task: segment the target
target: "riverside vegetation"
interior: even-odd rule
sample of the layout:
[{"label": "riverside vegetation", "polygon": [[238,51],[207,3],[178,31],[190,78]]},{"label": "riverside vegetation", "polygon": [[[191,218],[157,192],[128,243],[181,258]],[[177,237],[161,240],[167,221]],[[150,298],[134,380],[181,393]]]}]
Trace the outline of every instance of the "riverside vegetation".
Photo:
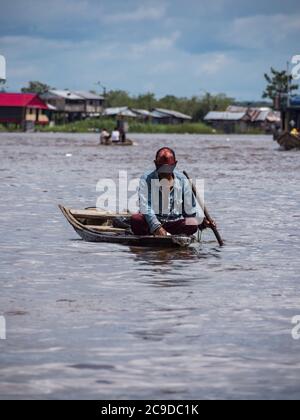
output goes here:
[{"label": "riverside vegetation", "polygon": [[[137,133],[170,134],[213,134],[217,132],[215,130],[203,123],[187,123],[176,125],[154,124],[133,121],[129,123],[130,132]],[[69,123],[64,125],[59,125],[52,127],[43,127],[38,130],[46,132],[52,132],[81,133],[99,131],[104,127],[111,132],[114,128],[116,123],[113,119],[89,119],[85,120],[79,121],[73,123]]]}]

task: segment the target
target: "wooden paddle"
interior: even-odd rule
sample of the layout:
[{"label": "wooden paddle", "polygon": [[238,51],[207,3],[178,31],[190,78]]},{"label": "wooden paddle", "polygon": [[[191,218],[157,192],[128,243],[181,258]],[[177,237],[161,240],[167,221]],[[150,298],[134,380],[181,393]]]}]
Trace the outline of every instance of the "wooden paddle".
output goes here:
[{"label": "wooden paddle", "polygon": [[[207,220],[211,223],[213,222],[213,220],[210,215],[199,194],[196,188],[186,171],[183,172],[183,173],[189,181],[194,195],[198,203],[202,209]],[[216,238],[218,242],[221,247],[224,246],[224,242],[221,237],[221,236],[216,227],[212,225],[211,228],[214,233]]]}]

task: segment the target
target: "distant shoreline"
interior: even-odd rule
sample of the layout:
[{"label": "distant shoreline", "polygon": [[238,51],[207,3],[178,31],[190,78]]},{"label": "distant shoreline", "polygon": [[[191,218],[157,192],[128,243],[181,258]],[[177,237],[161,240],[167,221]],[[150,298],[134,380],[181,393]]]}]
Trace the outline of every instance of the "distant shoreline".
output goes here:
[{"label": "distant shoreline", "polygon": [[[211,127],[203,123],[188,123],[177,125],[147,124],[139,123],[134,123],[129,125],[129,132],[136,134],[203,134],[216,135],[220,134],[255,135],[262,135],[267,134],[263,130],[257,129],[250,129],[246,132],[237,131],[232,133],[226,133],[220,130],[215,130]],[[80,133],[84,134],[93,133],[100,133],[101,129],[105,128],[109,131],[113,130],[115,125],[115,121],[101,121],[85,120],[63,125],[59,125],[52,127],[37,127],[35,132],[48,133]],[[0,125],[0,132],[22,132],[22,129],[7,129]]]},{"label": "distant shoreline", "polygon": [[[145,123],[135,123],[129,124],[129,133],[154,134],[215,134],[216,132],[210,127],[202,123],[187,123],[175,125],[149,124]],[[82,121],[54,127],[46,127],[41,130],[45,132],[74,133],[90,133],[88,132],[100,133],[101,129],[104,128],[111,132],[114,128],[116,123],[110,120],[104,121],[97,121],[85,120],[87,121]]]},{"label": "distant shoreline", "polygon": [[[242,132],[226,133],[220,130],[215,130],[211,127],[203,123],[187,123],[175,125],[150,124],[144,123],[135,123],[129,124],[130,129],[130,133],[139,134],[197,134],[218,135],[222,134],[261,135],[267,134],[263,131],[258,129],[250,129],[246,132]],[[99,136],[102,128],[106,128],[108,131],[112,131],[115,126],[115,121],[111,120],[85,120],[63,125],[59,125],[52,127],[49,126],[45,127],[37,127],[35,132],[58,133],[99,133]],[[7,129],[0,125],[0,132],[22,132],[22,129]]]},{"label": "distant shoreline", "polygon": [[[188,131],[180,132],[141,132],[133,131],[129,133],[128,132],[127,137],[130,138],[133,136],[141,134],[148,135],[164,135],[162,134],[169,135],[197,135],[218,136],[270,136],[274,136],[270,133],[260,132],[250,132],[230,133],[220,132],[222,131],[214,132],[186,132]],[[34,131],[12,130],[0,130],[0,135],[7,134],[78,134],[101,135],[97,132],[85,131],[68,131],[38,130]]]}]

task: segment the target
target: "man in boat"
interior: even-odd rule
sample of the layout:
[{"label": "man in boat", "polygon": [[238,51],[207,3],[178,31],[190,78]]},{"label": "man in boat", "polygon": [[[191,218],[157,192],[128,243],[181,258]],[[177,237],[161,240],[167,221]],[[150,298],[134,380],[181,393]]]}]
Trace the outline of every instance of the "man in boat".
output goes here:
[{"label": "man in boat", "polygon": [[118,130],[120,133],[120,141],[123,143],[125,143],[129,127],[127,122],[125,121],[123,117],[121,117],[117,122],[117,126]]},{"label": "man in boat", "polygon": [[293,120],[292,119],[289,123],[290,129],[290,134],[295,137],[299,137],[300,133],[296,125],[296,122]]},{"label": "man in boat", "polygon": [[108,145],[110,142],[111,135],[110,134],[106,128],[103,128],[100,135],[100,145]]},{"label": "man in boat", "polygon": [[207,228],[215,226],[215,223],[203,218],[203,213],[197,206],[189,181],[185,176],[176,170],[177,162],[175,152],[168,147],[164,147],[157,152],[155,162],[156,170],[147,173],[141,178],[139,190],[139,195],[140,213],[132,216],[131,225],[133,233],[138,236],[145,236],[152,235],[157,236],[180,235],[185,235],[192,236],[200,229],[201,231]]},{"label": "man in boat", "polygon": [[300,136],[300,132],[298,128],[294,127],[291,131],[290,134],[295,137],[299,137]]},{"label": "man in boat", "polygon": [[111,137],[111,138],[112,143],[119,143],[120,141],[120,132],[117,126],[112,132]]}]

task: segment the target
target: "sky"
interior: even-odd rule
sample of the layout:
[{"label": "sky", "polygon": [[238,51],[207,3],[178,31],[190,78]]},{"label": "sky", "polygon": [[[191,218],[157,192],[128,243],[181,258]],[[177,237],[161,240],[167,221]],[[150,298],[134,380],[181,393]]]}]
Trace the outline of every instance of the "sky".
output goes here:
[{"label": "sky", "polygon": [[107,89],[123,89],[134,95],[151,91],[159,97],[169,94],[180,96],[202,95],[208,91],[212,93],[224,93],[239,100],[260,100],[265,84],[263,74],[271,68],[285,69],[292,56],[300,53],[300,4],[299,0],[206,0],[59,0],[0,0],[0,53],[7,59],[7,86],[10,91],[17,91],[31,80],[38,80],[59,89],[84,90],[99,89],[96,84],[99,80]]}]

